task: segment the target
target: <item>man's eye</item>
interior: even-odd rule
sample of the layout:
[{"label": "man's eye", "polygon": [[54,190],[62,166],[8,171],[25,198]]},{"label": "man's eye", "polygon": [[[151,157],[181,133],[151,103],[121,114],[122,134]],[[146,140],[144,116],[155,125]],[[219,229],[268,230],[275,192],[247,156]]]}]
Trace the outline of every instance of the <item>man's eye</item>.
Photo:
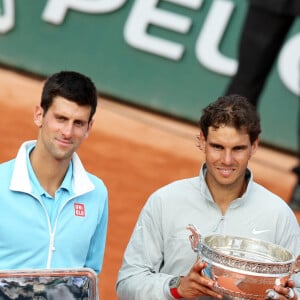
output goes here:
[{"label": "man's eye", "polygon": [[82,127],[83,126],[83,122],[79,121],[76,121],[75,124],[77,127]]},{"label": "man's eye", "polygon": [[237,147],[233,149],[235,150],[233,151],[237,151],[238,152],[244,150],[244,147]]},{"label": "man's eye", "polygon": [[223,148],[219,145],[213,145],[214,148],[218,150],[222,149]]}]

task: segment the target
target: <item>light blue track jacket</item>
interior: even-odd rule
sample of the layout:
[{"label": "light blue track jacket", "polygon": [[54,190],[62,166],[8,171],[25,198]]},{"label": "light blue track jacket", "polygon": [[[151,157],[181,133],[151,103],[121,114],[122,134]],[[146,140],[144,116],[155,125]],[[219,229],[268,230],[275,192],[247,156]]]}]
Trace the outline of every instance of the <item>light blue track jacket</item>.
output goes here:
[{"label": "light blue track jacket", "polygon": [[85,171],[78,156],[75,152],[72,157],[73,169],[72,183],[74,194],[62,204],[53,226],[51,226],[49,217],[46,209],[40,200],[40,195],[33,195],[26,162],[27,149],[33,145],[36,141],[29,141],[22,145],[15,159],[0,164],[0,270],[19,269],[79,268],[86,267],[93,269],[97,274],[101,271],[105,247],[108,217],[108,197],[107,190],[101,179]]}]

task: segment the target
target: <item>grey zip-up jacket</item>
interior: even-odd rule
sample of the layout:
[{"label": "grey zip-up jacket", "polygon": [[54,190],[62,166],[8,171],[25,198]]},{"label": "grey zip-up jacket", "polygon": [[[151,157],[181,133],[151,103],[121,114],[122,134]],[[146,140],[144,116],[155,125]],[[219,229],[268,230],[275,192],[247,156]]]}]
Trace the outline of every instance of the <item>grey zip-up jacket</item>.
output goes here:
[{"label": "grey zip-up jacket", "polygon": [[[206,168],[204,164],[200,172],[200,176],[176,181],[158,190],[152,194],[141,212],[136,225],[125,252],[122,265],[118,275],[117,286],[117,293],[120,300],[156,300],[173,299],[169,293],[168,283],[173,276],[186,275],[196,260],[197,254],[192,250],[189,238],[190,233],[187,229],[188,224],[194,224],[203,236],[211,234],[220,234],[240,236],[265,240],[283,246],[295,255],[300,253],[300,236],[298,222],[293,212],[283,200],[260,185],[254,182],[251,172],[247,169],[247,176],[249,177],[247,189],[243,196],[232,202],[224,216],[212,198],[205,181],[204,174]],[[212,299],[208,297],[202,297],[198,299]]]}]

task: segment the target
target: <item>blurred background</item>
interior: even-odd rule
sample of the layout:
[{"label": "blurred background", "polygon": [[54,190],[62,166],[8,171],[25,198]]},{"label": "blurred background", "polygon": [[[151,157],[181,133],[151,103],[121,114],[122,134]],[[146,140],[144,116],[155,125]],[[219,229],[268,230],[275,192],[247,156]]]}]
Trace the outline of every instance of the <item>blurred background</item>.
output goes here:
[{"label": "blurred background", "polygon": [[[197,120],[203,106],[222,94],[237,69],[237,53],[239,38],[247,7],[248,1],[232,0],[110,0],[75,0],[71,1],[57,0],[0,0],[0,64],[41,76],[45,76],[62,69],[76,69],[92,77],[101,93],[117,100],[168,115],[183,120],[193,122]],[[287,151],[296,152],[298,148],[298,140],[297,136],[300,86],[299,73],[299,59],[300,21],[296,20],[284,42],[279,56],[273,67],[261,96],[259,109],[262,115],[263,130],[262,141],[267,144]]]}]

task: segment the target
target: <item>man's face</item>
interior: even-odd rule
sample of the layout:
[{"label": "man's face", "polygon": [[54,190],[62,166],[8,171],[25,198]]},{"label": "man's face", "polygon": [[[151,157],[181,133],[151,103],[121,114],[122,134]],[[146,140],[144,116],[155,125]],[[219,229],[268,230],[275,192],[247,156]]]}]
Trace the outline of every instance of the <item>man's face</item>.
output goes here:
[{"label": "man's face", "polygon": [[43,109],[39,106],[36,107],[35,114],[34,116],[36,125],[40,128],[38,139],[38,143],[45,155],[49,155],[58,160],[71,158],[72,154],[76,151],[84,139],[87,138],[93,122],[88,123],[91,111],[91,107],[87,106],[81,106],[62,97],[56,97],[46,113],[44,114]]},{"label": "man's face", "polygon": [[234,127],[222,126],[218,128],[209,127],[207,139],[205,139],[201,131],[200,136],[200,146],[205,152],[207,171],[207,175],[206,179],[209,186],[212,187],[238,187],[244,183],[245,172],[249,160],[256,150],[258,145],[258,139],[251,146],[249,135],[243,131],[237,131]]}]

